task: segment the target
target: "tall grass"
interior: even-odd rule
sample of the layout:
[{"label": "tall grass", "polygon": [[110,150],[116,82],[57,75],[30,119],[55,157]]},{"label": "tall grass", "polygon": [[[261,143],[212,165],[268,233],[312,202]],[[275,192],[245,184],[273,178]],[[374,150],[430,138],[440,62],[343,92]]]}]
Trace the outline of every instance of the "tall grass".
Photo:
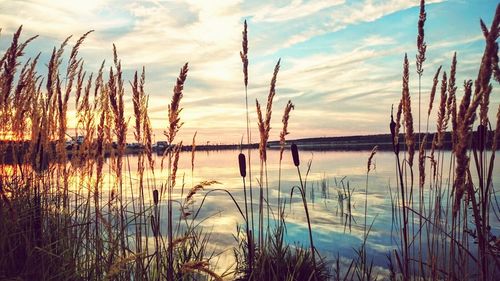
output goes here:
[{"label": "tall grass", "polygon": [[[177,77],[168,109],[165,136],[170,145],[164,152],[159,165],[168,176],[159,178],[152,145],[152,126],[149,118],[145,68],[135,73],[130,83],[126,84],[117,48],[113,45],[113,60],[110,67],[103,61],[96,74],[87,72],[79,51],[90,31],[76,40],[68,57],[66,70],[62,70],[65,49],[71,42],[70,36],[52,51],[45,76],[38,73],[40,54],[23,62],[24,49],[36,36],[21,42],[21,26],[14,34],[10,45],[0,61],[0,179],[0,278],[18,278],[30,280],[221,280],[226,277],[244,280],[375,280],[378,275],[366,252],[372,223],[368,223],[368,195],[369,177],[376,149],[372,151],[368,159],[364,200],[363,242],[346,268],[341,268],[339,256],[333,263],[324,259],[316,248],[307,194],[307,176],[312,165],[308,162],[306,176],[302,178],[298,148],[295,144],[289,145],[300,184],[291,187],[290,205],[294,192],[298,190],[307,224],[309,246],[286,244],[287,221],[281,180],[283,155],[287,147],[288,123],[294,104],[288,100],[282,119],[283,127],[279,135],[280,145],[278,183],[277,215],[270,201],[267,154],[280,60],[275,65],[270,84],[265,112],[256,98],[257,127],[259,131],[259,176],[252,179],[251,150],[251,121],[248,108],[248,25],[244,22],[241,53],[245,93],[247,155],[240,151],[238,163],[243,186],[243,203],[225,187],[215,188],[217,180],[206,180],[192,185],[185,193],[185,179],[178,173],[182,147],[177,137],[182,127],[182,100],[189,70],[187,63],[182,66]],[[427,48],[424,38],[425,4],[422,0],[419,13],[416,63],[419,82],[418,134],[413,119],[410,80],[410,62],[406,53],[403,61],[402,92],[395,116],[391,111],[390,129],[395,159],[396,189],[391,191],[394,227],[397,232],[397,248],[388,255],[391,280],[495,280],[500,268],[498,239],[490,227],[499,209],[492,180],[495,172],[494,161],[500,135],[500,106],[494,121],[488,119],[493,78],[500,82],[497,40],[500,34],[500,4],[489,28],[480,20],[480,25],[486,44],[477,79],[464,81],[462,100],[457,102],[456,74],[459,68],[456,53],[452,57],[449,73],[437,67],[430,92],[425,132],[421,132],[421,85]],[[204,231],[198,218],[209,195],[222,194],[232,202],[242,221],[237,227],[234,270],[221,274],[215,272],[214,253],[210,251],[211,234]],[[351,230],[353,190],[341,180],[337,198],[341,216]],[[137,172],[133,175],[126,148],[130,123],[135,141],[145,148],[137,158]],[[72,133],[68,126],[68,106],[74,101],[77,124]],[[125,102],[130,92],[132,98],[133,122],[128,121]],[[195,172],[196,133],[191,148],[191,179]],[[66,140],[70,134],[85,136],[83,142],[67,145]],[[435,135],[429,127],[434,107],[437,114]],[[326,180],[321,185],[323,198],[330,196]],[[259,187],[257,206],[254,210],[253,189]],[[451,155],[446,154],[443,143],[452,142]],[[432,105],[439,89],[439,106]],[[195,207],[195,198],[203,194],[200,204]],[[314,186],[309,189],[314,204]],[[330,265],[335,274],[330,276]]]},{"label": "tall grass", "polygon": [[[399,232],[401,245],[393,254],[395,264],[393,278],[405,280],[415,279],[478,280],[494,280],[499,272],[500,264],[498,260],[498,244],[494,235],[491,231],[491,220],[490,213],[498,209],[492,177],[498,131],[489,129],[488,108],[492,86],[490,82],[494,73],[498,73],[498,45],[496,41],[499,35],[500,21],[500,7],[498,5],[490,28],[480,21],[486,45],[475,83],[470,80],[465,81],[462,99],[457,109],[455,78],[458,67],[456,52],[452,58],[449,78],[446,72],[442,73],[440,92],[440,100],[437,110],[436,132],[433,137],[429,132],[429,121],[441,70],[441,65],[437,70],[433,80],[427,116],[427,128],[422,140],[419,144],[418,175],[418,194],[413,192],[414,180],[413,160],[415,152],[415,140],[409,88],[409,75],[408,60],[405,54],[403,69],[403,84],[402,97],[395,122],[392,114],[390,127],[393,140],[393,148],[396,159],[396,172],[398,179],[398,191],[400,198],[393,202],[400,212],[394,218]],[[423,21],[425,21],[425,3],[421,0],[420,19],[418,25],[418,40],[417,73],[419,77],[419,90],[426,45],[423,40]],[[445,134],[451,121],[452,150],[449,159],[444,152]],[[399,129],[404,123],[406,151],[400,152]],[[497,128],[500,119],[496,118]],[[476,122],[477,130],[472,129]]]}]

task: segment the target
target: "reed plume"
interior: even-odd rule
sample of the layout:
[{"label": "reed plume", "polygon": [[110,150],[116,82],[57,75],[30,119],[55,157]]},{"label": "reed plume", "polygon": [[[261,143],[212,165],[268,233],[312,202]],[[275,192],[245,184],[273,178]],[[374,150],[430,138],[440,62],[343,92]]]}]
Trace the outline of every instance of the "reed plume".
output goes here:
[{"label": "reed plume", "polygon": [[440,66],[436,72],[433,79],[433,83],[430,94],[430,98],[428,108],[428,117],[430,116],[433,106],[433,104],[437,87],[437,85],[439,81],[439,76],[442,66]]},{"label": "reed plume", "polygon": [[271,127],[272,105],[275,94],[275,90],[277,75],[279,71],[280,65],[280,58],[274,68],[273,76],[270,83],[270,87],[267,101],[266,110],[266,115],[264,121],[261,110],[260,105],[257,100],[256,103],[258,118],[258,123],[260,135],[260,143],[259,148],[261,159],[262,161],[266,162],[267,158],[266,150],[267,142],[269,138],[269,134]]},{"label": "reed plume", "polygon": [[421,0],[420,5],[419,18],[417,28],[418,32],[417,39],[417,49],[418,51],[416,57],[416,65],[418,77],[418,142],[420,142],[421,130],[421,80],[423,72],[423,64],[426,59],[425,55],[427,46],[424,40],[424,26],[426,19],[425,5],[425,1]]},{"label": "reed plume", "polygon": [[174,156],[172,165],[171,184],[171,188],[175,187],[176,182],[176,178],[178,167],[179,156],[182,148],[182,140],[179,144],[175,145],[175,147],[173,150],[173,156]]},{"label": "reed plume", "polygon": [[190,261],[186,263],[185,263],[181,266],[181,270],[183,273],[194,272],[203,272],[207,274],[217,281],[223,281],[223,279],[217,274],[209,268],[209,263],[206,261]]},{"label": "reed plume", "polygon": [[446,125],[451,119],[452,133],[452,149],[456,142],[456,136],[457,122],[456,117],[457,114],[456,109],[456,88],[457,90],[456,83],[456,67],[457,63],[456,56],[456,52],[455,52],[452,59],[452,63],[450,71],[450,76],[448,84],[448,89],[447,112],[445,120]]},{"label": "reed plume", "polygon": [[282,160],[283,156],[284,149],[286,141],[285,138],[289,133],[288,130],[288,124],[291,110],[293,110],[294,106],[290,100],[289,100],[286,106],[285,107],[284,113],[282,118],[283,128],[281,132],[280,133],[280,161]]},{"label": "reed plume", "polygon": [[244,84],[246,88],[248,85],[248,47],[247,28],[247,22],[245,19],[244,24],[244,29],[242,33],[242,51],[240,51],[240,56],[243,64]]},{"label": "reed plume", "polygon": [[420,8],[418,24],[417,46],[418,52],[416,56],[416,60],[417,72],[420,77],[423,73],[423,63],[426,59],[425,54],[427,45],[426,44],[424,40],[424,26],[426,19],[425,4],[425,0],[421,0],[420,3]]},{"label": "reed plume", "polygon": [[404,62],[403,82],[402,99],[402,106],[404,118],[405,128],[405,139],[408,151],[408,162],[411,168],[413,166],[413,162],[415,150],[415,141],[413,125],[413,119],[411,109],[411,101],[409,89],[409,65],[407,56],[405,53]]},{"label": "reed plume", "polygon": [[179,115],[182,110],[180,107],[180,102],[183,96],[182,92],[184,87],[184,83],[187,77],[188,69],[188,63],[185,63],[183,67],[181,68],[176,84],[173,89],[173,94],[171,102],[168,108],[169,130],[165,134],[170,145],[172,143],[176,135],[183,123],[181,123]]},{"label": "reed plume", "polygon": [[446,119],[445,117],[446,115],[447,92],[447,76],[445,71],[443,74],[441,85],[441,90],[440,103],[438,112],[437,127],[437,146],[438,148],[442,147],[443,143],[444,134],[446,130],[447,124],[445,123]]}]

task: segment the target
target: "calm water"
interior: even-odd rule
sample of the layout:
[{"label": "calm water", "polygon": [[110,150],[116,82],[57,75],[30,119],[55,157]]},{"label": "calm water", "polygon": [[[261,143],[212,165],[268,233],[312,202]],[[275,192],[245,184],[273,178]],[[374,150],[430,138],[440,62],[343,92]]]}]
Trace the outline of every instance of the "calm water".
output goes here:
[{"label": "calm water", "polygon": [[[302,177],[305,178],[307,171],[307,162],[311,160],[311,168],[307,178],[307,191],[315,245],[323,255],[329,258],[340,256],[350,258],[354,257],[354,249],[358,249],[362,243],[364,220],[364,210],[367,161],[371,151],[327,152],[305,152],[300,152]],[[374,159],[374,164],[368,178],[368,199],[367,222],[374,223],[367,242],[367,251],[374,260],[375,265],[387,266],[386,254],[397,247],[398,235],[393,228],[392,219],[391,187],[393,197],[396,190],[396,180],[394,154],[390,152],[378,152]],[[194,173],[191,172],[191,153],[185,152],[181,154],[174,197],[178,198],[195,184],[207,180],[215,180],[221,183],[196,194],[194,208],[198,207],[205,193],[212,188],[223,188],[230,191],[244,211],[243,185],[239,172],[237,157],[240,151],[201,151],[196,153]],[[219,264],[230,264],[232,260],[232,247],[237,246],[234,236],[238,225],[244,223],[233,202],[226,194],[215,192],[208,196],[198,219],[206,232],[212,232],[212,246],[221,254]],[[286,214],[287,229],[286,238],[287,242],[308,245],[307,226],[302,204],[297,193],[291,198],[290,193],[293,186],[301,185],[289,151],[285,151],[282,166],[281,197],[287,201]],[[277,207],[279,150],[270,150],[268,154],[268,164],[269,202],[275,211]],[[346,214],[342,215],[342,209],[338,199],[338,190],[343,192],[342,185],[347,189],[348,183],[351,193],[351,226],[346,219]],[[258,150],[253,150],[251,156],[253,163],[252,167],[254,208],[256,215],[258,208],[257,202],[258,192],[256,179],[259,174]],[[130,173],[126,180],[133,185],[136,180],[137,156],[129,155],[126,164],[130,163]],[[157,186],[166,181],[167,173],[160,170],[161,156],[156,156],[155,182]],[[496,187],[500,182],[500,162],[497,156],[493,182]],[[448,169],[444,169],[443,186],[447,186]],[[343,201],[344,214],[348,212],[347,200]],[[450,152],[444,152],[444,159],[449,162]],[[494,233],[499,233],[499,225],[493,225]],[[152,177],[148,174],[150,185],[154,185]],[[326,181],[326,189],[321,186],[321,181]],[[133,189],[126,192],[128,196],[132,196]],[[442,199],[445,208],[446,199]]]}]

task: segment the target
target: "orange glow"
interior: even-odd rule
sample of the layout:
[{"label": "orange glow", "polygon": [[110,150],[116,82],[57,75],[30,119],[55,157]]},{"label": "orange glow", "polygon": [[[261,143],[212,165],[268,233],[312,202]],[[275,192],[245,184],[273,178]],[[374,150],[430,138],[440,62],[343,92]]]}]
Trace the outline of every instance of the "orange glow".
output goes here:
[{"label": "orange glow", "polygon": [[26,135],[21,138],[20,138],[13,133],[11,132],[0,132],[0,141],[24,141],[29,140],[29,137],[27,136]]}]

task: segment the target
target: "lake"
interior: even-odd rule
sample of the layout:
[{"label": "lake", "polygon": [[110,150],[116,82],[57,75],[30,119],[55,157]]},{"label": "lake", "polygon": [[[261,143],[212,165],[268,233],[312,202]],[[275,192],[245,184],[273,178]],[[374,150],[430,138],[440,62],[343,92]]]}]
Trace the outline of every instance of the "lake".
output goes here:
[{"label": "lake", "polygon": [[[315,245],[321,254],[331,260],[338,255],[347,258],[355,258],[354,249],[359,249],[363,241],[365,192],[368,183],[367,218],[368,225],[373,223],[367,242],[367,253],[376,266],[387,267],[387,254],[399,246],[399,238],[393,223],[393,204],[391,198],[397,196],[396,166],[394,153],[385,151],[376,152],[367,182],[367,161],[371,151],[300,151],[301,163],[300,167],[303,179],[307,179],[307,195]],[[239,150],[226,150],[222,151],[196,151],[194,171],[191,170],[191,152],[181,152],[177,177],[177,183],[174,189],[174,199],[179,200],[193,186],[202,181],[215,180],[221,183],[209,187],[195,195],[194,211],[198,207],[206,192],[214,188],[226,189],[232,194],[240,206],[244,211],[243,183],[239,173],[238,160]],[[244,221],[230,197],[221,192],[214,192],[208,196],[197,220],[206,232],[211,232],[211,245],[217,253],[221,253],[218,257],[218,267],[222,268],[230,266],[233,261],[232,247],[238,246],[234,237],[238,225],[243,225]],[[285,213],[287,230],[285,239],[290,243],[298,243],[305,246],[309,245],[304,209],[298,193],[291,196],[292,187],[300,185],[296,167],[294,167],[290,151],[286,150],[283,156],[280,197],[287,202]],[[279,150],[269,150],[267,168],[269,192],[269,203],[277,211],[279,158]],[[257,178],[259,174],[259,150],[251,150],[254,210],[257,215],[258,199]],[[161,156],[155,156],[155,177],[148,171],[145,176],[150,190],[154,185],[158,186],[166,181],[167,173],[160,168]],[[124,182],[136,187],[137,155],[127,155],[125,163],[127,173]],[[499,161],[496,157],[493,185],[500,184]],[[351,208],[349,213],[348,199],[339,201],[339,194],[346,194],[348,186],[350,191]],[[442,208],[446,210],[448,194],[443,187],[442,196]],[[448,186],[448,169],[443,169],[443,186]],[[445,163],[449,163],[451,152],[442,152]],[[499,233],[500,227],[497,223],[492,223],[493,233]],[[136,190],[126,188],[125,196],[131,197]],[[166,234],[166,223],[161,222],[161,230]],[[307,175],[307,161],[311,161],[310,171]],[[418,163],[415,163],[415,175],[418,174]],[[151,203],[151,190],[147,191],[149,199]],[[414,202],[414,208],[418,210],[418,202]],[[426,184],[425,193],[430,191]],[[249,175],[247,171],[247,189]],[[161,212],[166,212],[166,206]],[[255,222],[259,221],[255,215]]]}]

